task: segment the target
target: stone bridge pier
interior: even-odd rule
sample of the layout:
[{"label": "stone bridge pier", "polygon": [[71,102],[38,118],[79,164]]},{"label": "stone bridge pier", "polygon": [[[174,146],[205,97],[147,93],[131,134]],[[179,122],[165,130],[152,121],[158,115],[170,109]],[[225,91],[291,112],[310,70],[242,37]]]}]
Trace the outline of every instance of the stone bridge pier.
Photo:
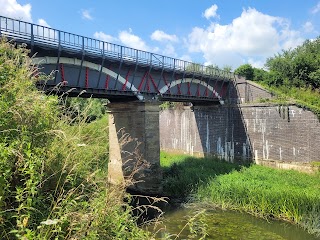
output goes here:
[{"label": "stone bridge pier", "polygon": [[152,195],[162,193],[162,173],[160,165],[160,150],[159,127],[159,104],[151,102],[116,102],[107,104],[109,116],[109,154],[108,177],[109,182],[115,185],[124,185],[129,189],[142,193]]}]

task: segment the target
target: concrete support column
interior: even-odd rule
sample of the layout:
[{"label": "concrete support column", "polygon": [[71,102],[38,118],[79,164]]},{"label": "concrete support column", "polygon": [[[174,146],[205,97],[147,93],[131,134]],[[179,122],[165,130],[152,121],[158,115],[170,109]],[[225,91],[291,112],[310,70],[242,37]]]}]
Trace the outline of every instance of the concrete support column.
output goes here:
[{"label": "concrete support column", "polygon": [[109,182],[116,185],[123,184],[127,184],[129,189],[145,194],[158,194],[162,192],[162,173],[160,165],[160,151],[159,128],[159,106],[157,103],[139,102],[127,102],[125,103],[111,103],[107,106],[109,114],[109,155],[108,176]]}]

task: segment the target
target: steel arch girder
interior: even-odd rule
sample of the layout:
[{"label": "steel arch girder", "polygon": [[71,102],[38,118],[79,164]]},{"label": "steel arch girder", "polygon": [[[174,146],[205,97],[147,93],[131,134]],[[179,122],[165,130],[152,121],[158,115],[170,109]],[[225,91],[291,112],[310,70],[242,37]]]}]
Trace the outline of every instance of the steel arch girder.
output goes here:
[{"label": "steel arch girder", "polygon": [[[105,73],[106,81],[110,81],[110,78],[119,81],[119,89],[110,89],[117,91],[130,91],[141,101],[145,100],[145,94],[153,94],[154,96],[166,94],[171,94],[173,88],[179,88],[181,91],[181,86],[185,85],[186,93],[181,93],[180,96],[190,97],[192,91],[195,95],[191,97],[197,97],[195,92],[200,86],[206,90],[212,92],[211,98],[216,98],[222,105],[224,102],[223,97],[217,89],[215,89],[216,85],[214,86],[209,85],[207,81],[202,81],[195,78],[178,78],[168,83],[166,79],[159,75],[159,83],[157,86],[153,77],[150,72],[146,77],[146,82],[143,78],[135,82],[128,80],[130,69],[127,72],[124,77],[108,68],[92,62],[79,60],[80,59],[74,58],[60,57],[59,59],[56,57],[39,57],[33,59],[33,63],[43,66],[53,65],[51,70],[56,70],[57,61],[60,65],[60,78],[60,79],[66,82],[71,87],[78,87],[87,88],[91,86],[91,85],[100,90],[105,88],[107,83],[102,83],[100,88],[97,82],[98,77],[92,81],[88,69],[98,74],[100,79],[100,73]],[[80,67],[86,70],[82,71],[85,76],[83,81],[79,83],[73,84],[75,81],[68,82],[68,78],[66,75],[66,71],[63,66],[67,66],[75,71]],[[141,86],[137,88],[138,83],[147,86],[146,84],[150,84],[154,89],[151,93],[148,85],[148,93],[141,92]],[[200,101],[201,100],[205,101],[206,96],[198,96]],[[179,96],[177,96],[177,101],[179,100]],[[61,69],[65,70],[61,73]]]}]

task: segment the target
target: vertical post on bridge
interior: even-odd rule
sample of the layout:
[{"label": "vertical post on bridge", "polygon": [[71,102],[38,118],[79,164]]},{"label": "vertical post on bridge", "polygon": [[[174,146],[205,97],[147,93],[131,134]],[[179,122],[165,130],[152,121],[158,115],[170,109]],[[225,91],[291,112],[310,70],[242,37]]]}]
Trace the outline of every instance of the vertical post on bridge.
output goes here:
[{"label": "vertical post on bridge", "polygon": [[59,68],[60,59],[62,47],[61,46],[61,31],[58,30],[58,55],[56,65],[55,72],[54,83],[56,86],[57,82],[57,76]]},{"label": "vertical post on bridge", "polygon": [[109,182],[115,185],[127,185],[128,189],[133,190],[140,193],[154,195],[162,193],[162,173],[160,165],[160,151],[159,128],[159,104],[148,102],[121,102],[119,103],[111,103],[107,105],[109,116],[109,153],[108,178]]},{"label": "vertical post on bridge", "polygon": [[[31,34],[30,39],[31,37],[30,41],[31,49],[31,53],[33,56],[34,42],[34,24],[31,23],[30,25],[31,27]],[[14,26],[14,23],[13,24]]]}]

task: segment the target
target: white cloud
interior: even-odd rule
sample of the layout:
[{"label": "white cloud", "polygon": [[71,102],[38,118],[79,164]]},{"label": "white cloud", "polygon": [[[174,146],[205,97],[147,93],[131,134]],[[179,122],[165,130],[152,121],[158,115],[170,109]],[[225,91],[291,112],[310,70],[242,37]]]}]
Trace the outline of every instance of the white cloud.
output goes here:
[{"label": "white cloud", "polygon": [[301,33],[298,31],[290,29],[290,27],[288,24],[281,29],[280,35],[279,33],[280,38],[278,39],[280,39],[281,49],[290,49],[294,48],[303,43],[304,39],[301,37]]},{"label": "white cloud", "polygon": [[96,38],[106,42],[116,42],[117,40],[118,39],[110,35],[103,33],[105,32],[99,31],[101,32],[95,32],[94,34],[94,38]]},{"label": "white cloud", "polygon": [[178,42],[178,37],[175,35],[170,35],[160,30],[158,30],[154,31],[151,35],[151,39],[154,40],[158,41],[162,42],[160,41],[165,41]]},{"label": "white cloud", "polygon": [[40,25],[47,27],[51,28],[49,27],[52,27],[43,19],[38,19],[37,24]]},{"label": "white cloud", "polygon": [[216,64],[220,66],[229,65],[236,67],[250,60],[260,66],[259,62],[279,51],[283,48],[295,47],[303,41],[299,32],[290,29],[290,23],[285,19],[264,14],[254,9],[250,8],[244,9],[240,17],[236,18],[229,25],[221,25],[217,23],[211,23],[209,27],[203,28],[195,27],[189,35],[188,43],[190,52],[201,52],[206,60],[206,64]]},{"label": "white cloud", "polygon": [[307,21],[303,26],[304,31],[307,33],[313,32],[314,28],[313,24],[309,21]]},{"label": "white cloud", "polygon": [[132,48],[145,51],[149,51],[161,54],[167,53],[170,54],[174,53],[174,47],[169,44],[166,45],[165,48],[156,47],[152,48],[147,45],[140,37],[132,33],[132,29],[130,27],[129,30],[124,30],[119,32],[118,37],[115,37],[111,35],[109,35],[101,31],[97,32],[95,32],[93,36],[96,38],[106,42],[117,43]]},{"label": "white cloud", "polygon": [[93,19],[91,15],[89,10],[83,10],[81,11],[82,17],[83,19],[92,20]]},{"label": "white cloud", "polygon": [[265,61],[255,59],[251,58],[249,58],[247,62],[248,63],[252,65],[252,67],[259,68],[263,69],[265,64]]},{"label": "white cloud", "polygon": [[[0,15],[20,20],[33,23],[31,12],[32,7],[31,4],[27,4],[23,5],[19,4],[16,0],[0,0]],[[51,30],[46,30],[48,29],[42,30],[42,27],[41,29],[41,33],[39,28],[38,30],[38,28],[34,30],[35,34],[39,34],[44,36],[50,38],[54,37],[54,32]],[[25,25],[18,26],[17,22],[13,25],[8,23],[8,28],[12,28],[13,27],[18,28],[19,26],[20,31],[25,31],[29,32],[30,30],[29,28],[25,29]],[[46,27],[50,27],[49,25],[44,19],[40,18],[35,22],[39,25],[45,26]]]},{"label": "white cloud", "polygon": [[142,39],[138,36],[133,34],[131,29],[129,29],[129,31],[124,30],[119,33],[119,39],[122,43],[123,44],[129,47],[141,50],[147,51],[151,50],[150,49]]},{"label": "white cloud", "polygon": [[203,16],[207,19],[214,18],[218,18],[219,20],[219,15],[217,13],[218,6],[215,4],[210,7],[211,8],[206,9],[204,13],[203,12]]},{"label": "white cloud", "polygon": [[0,15],[17,19],[29,22],[32,22],[31,11],[31,5],[29,4],[22,5],[16,2],[18,1],[14,0],[0,0]]},{"label": "white cloud", "polygon": [[[38,28],[36,28],[34,33],[37,34],[42,35],[44,37],[51,39],[56,37],[55,34],[54,30]],[[51,28],[51,26],[43,19],[38,19],[37,24],[45,27]]]},{"label": "white cloud", "polygon": [[185,61],[192,62],[192,58],[188,55],[183,55],[180,57],[178,58],[181,59]]},{"label": "white cloud", "polygon": [[176,54],[174,46],[171,44],[167,44],[163,50],[162,53],[163,55],[172,57],[176,57]]},{"label": "white cloud", "polygon": [[311,11],[312,14],[316,14],[316,13],[320,12],[320,0],[317,5],[314,7],[313,8]]}]

